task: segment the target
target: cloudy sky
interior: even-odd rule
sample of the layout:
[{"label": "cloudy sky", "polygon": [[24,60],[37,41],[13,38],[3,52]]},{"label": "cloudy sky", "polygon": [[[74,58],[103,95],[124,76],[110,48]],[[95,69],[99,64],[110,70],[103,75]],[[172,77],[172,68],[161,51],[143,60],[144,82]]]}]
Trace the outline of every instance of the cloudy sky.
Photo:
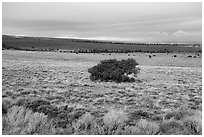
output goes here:
[{"label": "cloudy sky", "polygon": [[201,42],[202,38],[202,3],[176,3],[178,2],[170,3],[160,3],[156,2],[152,3],[148,2],[142,3],[127,3],[117,2],[109,3],[111,2],[103,3],[80,3],[82,2],[73,3],[69,2],[65,3],[41,3],[43,2],[35,3],[24,3],[20,2],[16,3],[9,2],[9,3],[3,2],[2,23],[3,34],[35,36],[65,37],[74,38],[84,38],[106,40],[117,40],[126,41],[147,42],[183,42],[190,41]]}]

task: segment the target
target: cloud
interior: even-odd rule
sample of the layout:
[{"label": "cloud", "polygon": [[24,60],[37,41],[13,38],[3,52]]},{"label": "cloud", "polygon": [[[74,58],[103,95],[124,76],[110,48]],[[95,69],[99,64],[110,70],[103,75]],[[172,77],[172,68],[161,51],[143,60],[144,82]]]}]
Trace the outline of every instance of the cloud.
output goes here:
[{"label": "cloud", "polygon": [[168,33],[166,32],[148,32],[144,34],[146,35],[144,36],[157,37],[168,36]]},{"label": "cloud", "polygon": [[25,20],[11,19],[13,20],[8,20],[3,22],[3,27],[9,27],[18,28],[22,28],[23,30],[34,31],[45,31],[62,30],[82,30],[91,27],[91,23],[80,21],[82,22],[77,21],[59,20],[40,20],[42,19]]},{"label": "cloud", "polygon": [[146,39],[142,38],[132,38],[120,37],[116,37],[102,36],[98,36],[93,38],[94,39],[100,40],[104,40],[117,41],[143,41]]},{"label": "cloud", "polygon": [[189,36],[191,34],[182,30],[179,30],[177,31],[173,33],[172,32],[172,36],[180,37],[185,36]]},{"label": "cloud", "polygon": [[88,40],[86,39],[91,40],[98,40],[113,41],[126,41],[139,42],[143,42],[147,41],[147,38],[135,37],[133,38],[132,36],[131,38],[127,37],[119,37],[105,36],[100,36],[90,37],[86,37],[74,35],[63,35],[65,36],[61,36],[57,38],[64,38],[79,39],[83,39]]}]

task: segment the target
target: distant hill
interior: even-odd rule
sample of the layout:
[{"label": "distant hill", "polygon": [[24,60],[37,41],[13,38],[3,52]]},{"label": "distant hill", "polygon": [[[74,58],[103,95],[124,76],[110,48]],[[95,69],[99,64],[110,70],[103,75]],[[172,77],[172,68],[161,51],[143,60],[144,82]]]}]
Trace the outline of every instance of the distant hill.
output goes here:
[{"label": "distant hill", "polygon": [[3,45],[4,47],[2,48],[8,47],[12,47],[15,49],[26,49],[41,50],[45,49],[58,50],[87,50],[108,51],[116,51],[147,52],[167,52],[165,51],[172,52],[201,52],[201,44],[175,44],[177,43],[172,44],[168,44],[162,43],[164,44],[154,43],[133,43],[110,41],[102,41],[92,40],[72,39],[59,38],[39,37],[33,37],[17,36],[3,35],[2,38]]}]

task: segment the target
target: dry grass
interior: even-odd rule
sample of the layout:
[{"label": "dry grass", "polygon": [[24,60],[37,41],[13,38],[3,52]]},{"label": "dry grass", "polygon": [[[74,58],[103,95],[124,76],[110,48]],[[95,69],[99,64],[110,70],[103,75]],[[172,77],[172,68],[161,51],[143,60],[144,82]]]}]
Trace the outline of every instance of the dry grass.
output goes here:
[{"label": "dry grass", "polygon": [[[110,56],[105,56],[101,54],[86,54],[54,53],[15,51],[3,51],[2,74],[2,89],[3,107],[5,111],[3,118],[4,124],[3,128],[8,129],[6,125],[7,117],[10,113],[10,107],[17,102],[19,106],[24,106],[28,101],[41,99],[49,102],[51,108],[61,108],[64,106],[70,106],[77,107],[75,112],[67,117],[64,112],[66,109],[62,111],[56,111],[56,113],[61,112],[63,126],[56,128],[54,132],[47,132],[54,134],[201,134],[202,92],[202,68],[201,58],[186,58],[186,55],[181,54],[177,54],[177,58],[173,58],[171,54],[158,54],[149,60],[148,54],[135,53],[134,59],[139,62],[141,71],[137,78],[138,82],[130,83],[97,82],[95,83],[90,81],[87,69],[95,65],[101,60],[111,58],[123,59],[133,57],[125,54],[113,54]],[[15,129],[19,135],[22,132],[20,128],[25,128],[17,126]],[[134,110],[141,110],[145,112],[138,112],[131,117],[130,116]],[[23,112],[21,115],[17,110],[18,118],[25,117]],[[138,120],[142,123],[140,129],[137,125]],[[37,107],[44,108],[41,104],[36,102]],[[155,133],[157,130],[157,123],[160,128],[159,132]],[[193,109],[193,112],[184,111],[188,109]],[[3,134],[10,134],[6,129]],[[146,125],[153,128],[148,129]],[[184,108],[179,109],[184,104]],[[29,107],[36,108],[33,105]],[[112,111],[111,108],[117,108]],[[63,119],[64,115],[67,119]],[[29,114],[34,116],[34,113]],[[38,114],[39,118],[42,115]],[[196,112],[195,110],[201,110]]]},{"label": "dry grass", "polygon": [[4,117],[3,118],[3,126],[4,124],[3,130],[3,134],[9,134],[13,135],[18,134],[16,135],[23,134],[52,134],[53,126],[51,123],[44,114],[40,113],[34,113],[30,110],[23,108],[25,107],[13,106],[8,111],[7,115]]},{"label": "dry grass", "polygon": [[94,116],[89,113],[84,114],[79,120],[78,120],[74,123],[72,123],[72,124],[74,128],[74,134],[79,135],[100,135],[104,134],[104,131],[103,126],[100,125]]},{"label": "dry grass", "polygon": [[104,115],[103,119],[105,126],[110,127],[108,128],[113,128],[114,126],[118,126],[119,124],[123,124],[124,122],[128,120],[128,116],[127,113],[122,110],[119,110],[111,109]]},{"label": "dry grass", "polygon": [[136,124],[136,128],[137,126],[143,134],[148,135],[152,135],[156,134],[159,130],[159,125],[157,123],[148,121],[144,119],[142,119]]}]

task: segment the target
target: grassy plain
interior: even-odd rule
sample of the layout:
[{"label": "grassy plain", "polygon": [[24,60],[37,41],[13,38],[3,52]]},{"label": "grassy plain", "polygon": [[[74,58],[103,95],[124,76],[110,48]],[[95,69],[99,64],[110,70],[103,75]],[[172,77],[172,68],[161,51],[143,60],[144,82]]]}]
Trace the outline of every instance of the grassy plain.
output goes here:
[{"label": "grassy plain", "polygon": [[[79,119],[78,123],[81,121],[88,123],[96,118],[103,121],[103,126],[114,124],[107,130],[101,131],[97,130],[97,134],[201,134],[200,128],[190,133],[191,130],[186,130],[185,125],[189,121],[188,117],[193,117],[192,112],[202,112],[202,59],[201,54],[195,58],[189,58],[188,55],[195,55],[192,53],[176,53],[177,57],[173,57],[175,54],[158,53],[152,54],[152,58],[149,58],[149,54],[141,53],[119,54],[101,54],[80,54],[70,53],[48,52],[40,52],[20,51],[4,50],[2,53],[2,94],[3,101],[7,100],[8,111],[22,99],[29,101],[42,99],[50,103],[49,105],[59,109],[71,108],[76,112],[82,114],[75,118],[75,121]],[[97,64],[102,60],[110,58],[122,59],[127,58],[134,58],[140,65],[141,71],[138,75],[135,83],[95,82],[90,81],[87,69]],[[95,134],[95,131],[89,132],[80,132],[78,128],[74,127],[76,132],[61,131],[65,128],[60,122],[56,125],[62,129],[52,134]],[[117,127],[120,133],[114,129],[115,121],[119,126],[122,122],[125,126],[121,128]],[[5,126],[3,134],[16,134],[18,133],[8,131]],[[176,131],[177,126],[182,127],[180,131]],[[177,112],[181,115],[180,118],[176,118]],[[56,116],[50,116],[59,119],[59,114]],[[177,125],[173,120],[177,119]],[[8,113],[3,117],[8,117]],[[33,110],[35,113],[40,111]],[[146,128],[152,127],[152,130]],[[172,122],[174,126],[171,128]],[[49,116],[49,113],[44,114]],[[88,128],[83,129],[87,131]],[[187,110],[189,110],[187,115]]]}]

